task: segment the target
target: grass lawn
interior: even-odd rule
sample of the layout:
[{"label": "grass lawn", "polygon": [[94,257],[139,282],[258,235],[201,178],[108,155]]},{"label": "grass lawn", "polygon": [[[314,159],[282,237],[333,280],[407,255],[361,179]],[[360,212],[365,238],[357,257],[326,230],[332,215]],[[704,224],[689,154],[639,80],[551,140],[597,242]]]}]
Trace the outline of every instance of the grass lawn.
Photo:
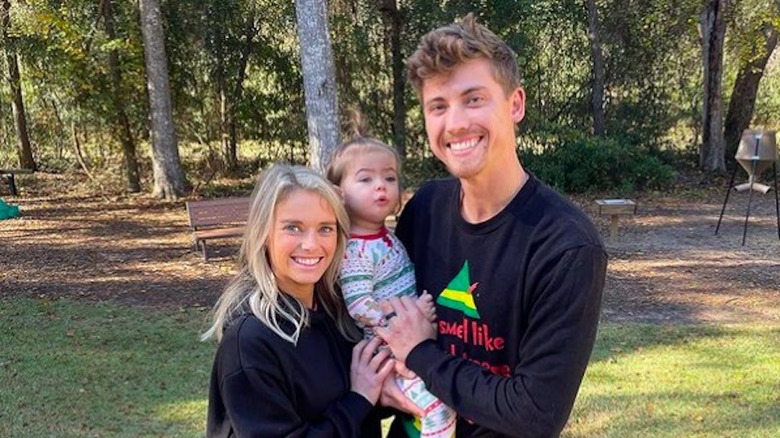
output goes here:
[{"label": "grass lawn", "polygon": [[[205,425],[206,394],[214,344],[198,342],[197,335],[206,327],[206,312],[193,311],[164,311],[59,300],[8,298],[0,300],[0,383],[0,436],[51,437],[179,437],[202,436]],[[691,326],[673,327],[629,324],[604,324],[575,408],[563,437],[780,437],[780,327],[756,324],[731,326]]]},{"label": "grass lawn", "polygon": [[203,436],[210,367],[215,348],[213,342],[199,342],[198,334],[206,325],[206,312],[188,311],[165,311],[61,300],[5,299],[0,302],[0,333],[4,334],[0,348],[0,437],[190,437]]},{"label": "grass lawn", "polygon": [[724,326],[666,326],[623,324],[606,324],[601,327],[598,340],[575,407],[563,437],[780,437],[780,327],[759,324]]}]

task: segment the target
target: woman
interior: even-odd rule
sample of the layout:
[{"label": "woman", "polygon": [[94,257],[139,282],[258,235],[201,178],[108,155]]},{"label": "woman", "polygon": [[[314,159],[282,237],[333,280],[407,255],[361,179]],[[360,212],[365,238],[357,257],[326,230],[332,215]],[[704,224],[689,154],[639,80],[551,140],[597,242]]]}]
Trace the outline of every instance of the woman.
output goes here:
[{"label": "woman", "polygon": [[362,341],[353,347],[353,342],[360,337],[335,289],[335,283],[344,251],[349,222],[339,195],[323,177],[308,168],[275,165],[260,177],[253,193],[247,227],[239,256],[239,271],[223,293],[214,310],[214,322],[203,338],[215,336],[220,342],[212,371],[209,399],[207,437],[380,437],[379,421],[370,414],[379,397],[382,383],[395,366],[385,349],[374,354],[381,340]]}]

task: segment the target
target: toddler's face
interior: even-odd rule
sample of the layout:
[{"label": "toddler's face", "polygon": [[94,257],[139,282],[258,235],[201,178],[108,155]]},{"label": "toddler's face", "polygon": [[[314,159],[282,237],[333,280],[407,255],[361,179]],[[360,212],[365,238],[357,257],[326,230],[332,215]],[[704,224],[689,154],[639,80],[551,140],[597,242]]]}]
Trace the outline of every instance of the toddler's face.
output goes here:
[{"label": "toddler's face", "polygon": [[371,150],[356,154],[348,165],[340,186],[345,198],[345,205],[352,223],[351,233],[368,234],[378,231],[384,224],[386,217],[395,211],[399,204],[399,182],[396,158],[392,153],[380,150]]}]

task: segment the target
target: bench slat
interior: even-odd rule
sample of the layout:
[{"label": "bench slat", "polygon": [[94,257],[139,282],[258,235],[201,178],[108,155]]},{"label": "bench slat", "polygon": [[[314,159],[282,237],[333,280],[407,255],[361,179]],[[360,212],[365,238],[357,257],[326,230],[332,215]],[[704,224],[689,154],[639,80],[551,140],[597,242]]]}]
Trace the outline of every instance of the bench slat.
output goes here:
[{"label": "bench slat", "polygon": [[200,229],[201,227],[218,226],[242,224],[246,222],[249,212],[249,198],[230,198],[214,200],[192,201],[187,202],[187,209],[191,228]]},{"label": "bench slat", "polygon": [[246,227],[242,227],[220,228],[202,230],[194,231],[193,234],[197,240],[206,240],[214,238],[241,237]]}]

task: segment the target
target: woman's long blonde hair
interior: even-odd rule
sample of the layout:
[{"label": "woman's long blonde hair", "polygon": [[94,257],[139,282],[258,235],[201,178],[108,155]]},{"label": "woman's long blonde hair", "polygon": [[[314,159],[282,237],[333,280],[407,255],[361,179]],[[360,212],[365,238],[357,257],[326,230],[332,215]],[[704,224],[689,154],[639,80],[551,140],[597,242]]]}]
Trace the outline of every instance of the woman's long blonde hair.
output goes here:
[{"label": "woman's long blonde hair", "polygon": [[262,173],[253,191],[247,225],[238,259],[239,271],[229,284],[216,304],[213,313],[213,324],[202,336],[203,340],[215,336],[220,341],[225,328],[248,306],[256,317],[282,338],[296,344],[302,329],[309,323],[308,309],[297,299],[279,291],[267,253],[268,238],[273,224],[276,205],[296,190],[306,190],[320,195],[335,212],[337,223],[337,243],[333,258],[323,276],[315,285],[315,300],[335,321],[340,332],[348,339],[357,340],[359,335],[336,288],[336,283],[348,236],[349,220],[340,196],[325,178],[311,168],[276,164]]}]

